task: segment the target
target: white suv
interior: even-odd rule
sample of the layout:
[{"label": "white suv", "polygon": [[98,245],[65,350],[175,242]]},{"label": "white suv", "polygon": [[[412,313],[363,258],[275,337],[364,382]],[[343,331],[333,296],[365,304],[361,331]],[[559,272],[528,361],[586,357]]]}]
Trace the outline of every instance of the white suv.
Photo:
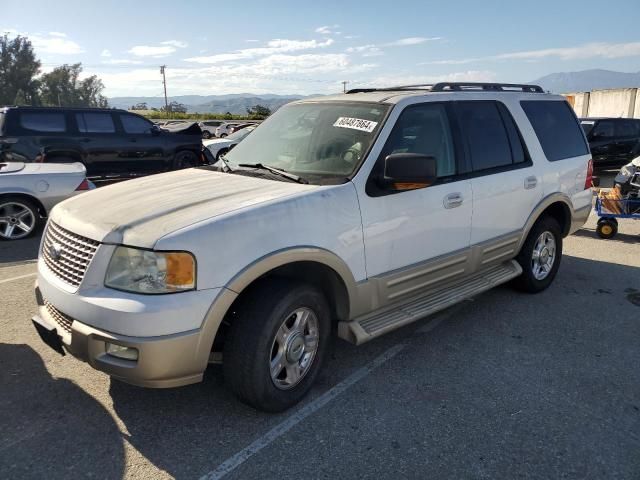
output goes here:
[{"label": "white suv", "polygon": [[198,122],[202,132],[203,138],[208,139],[215,136],[216,129],[225,122],[221,120],[209,120],[205,121]]},{"label": "white suv", "polygon": [[177,171],[108,186],[66,201],[53,208],[40,252],[36,293],[40,309],[33,321],[44,340],[60,352],[66,351],[118,379],[146,387],[172,387],[200,381],[209,361],[221,361],[228,386],[244,401],[266,411],[280,411],[298,402],[312,386],[326,357],[331,332],[358,345],[507,281],[532,294],[550,286],[560,265],[563,238],[583,225],[591,209],[591,160],[586,140],[573,111],[563,97],[546,94],[537,86],[523,85],[446,83],[427,87],[415,86],[365,90],[289,104],[279,110],[225,156],[223,165]]},{"label": "white suv", "polygon": [[227,136],[232,133],[231,131],[232,127],[233,127],[240,124],[240,122],[230,123],[226,122],[221,124],[215,129],[215,136],[219,138],[223,138]]}]

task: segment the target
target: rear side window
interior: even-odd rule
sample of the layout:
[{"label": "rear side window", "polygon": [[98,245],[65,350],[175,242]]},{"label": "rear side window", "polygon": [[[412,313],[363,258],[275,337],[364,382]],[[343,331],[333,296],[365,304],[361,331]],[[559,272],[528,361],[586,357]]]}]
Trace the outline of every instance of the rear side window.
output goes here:
[{"label": "rear side window", "polygon": [[111,113],[91,113],[77,113],[76,117],[78,128],[81,133],[115,133],[115,127]]},{"label": "rear side window", "polygon": [[66,131],[66,123],[64,113],[56,112],[20,112],[20,124],[22,128],[38,132],[57,133]]},{"label": "rear side window", "polygon": [[621,120],[617,122],[616,129],[616,136],[623,137],[633,137],[640,136],[640,123],[632,120]]},{"label": "rear side window", "polygon": [[121,115],[120,117],[124,131],[129,134],[137,134],[150,133],[151,131],[152,124],[146,120],[142,118],[138,117],[134,115]]},{"label": "rear side window", "polygon": [[511,165],[513,162],[510,142],[508,134],[497,104],[491,101],[470,101],[468,102],[457,102],[456,106],[458,119],[468,144],[472,167],[474,172]]},{"label": "rear side window", "polygon": [[522,101],[521,105],[533,128],[539,140],[546,157],[550,162],[589,154],[589,148],[585,141],[583,131],[578,122],[576,117],[568,103],[564,101]]},{"label": "rear side window", "polygon": [[592,131],[592,137],[597,137],[603,139],[614,138],[616,135],[615,129],[616,131],[615,122],[607,120],[603,120],[598,122],[595,126]]}]

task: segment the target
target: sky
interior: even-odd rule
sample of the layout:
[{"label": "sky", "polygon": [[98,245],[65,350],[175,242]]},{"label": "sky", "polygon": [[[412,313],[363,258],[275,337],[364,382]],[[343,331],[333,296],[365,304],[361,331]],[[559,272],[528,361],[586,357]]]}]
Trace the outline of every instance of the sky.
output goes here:
[{"label": "sky", "polygon": [[29,37],[45,72],[65,63],[82,62],[85,75],[99,75],[105,86],[105,96],[163,96],[163,89],[159,66],[166,65],[168,95],[215,95],[232,93],[321,94],[341,91],[345,80],[348,88],[454,81],[529,82],[550,73],[598,68],[628,72],[640,72],[640,1],[495,1],[357,1],[301,0],[293,1],[139,0],[119,1],[5,0],[0,19],[0,32]]}]

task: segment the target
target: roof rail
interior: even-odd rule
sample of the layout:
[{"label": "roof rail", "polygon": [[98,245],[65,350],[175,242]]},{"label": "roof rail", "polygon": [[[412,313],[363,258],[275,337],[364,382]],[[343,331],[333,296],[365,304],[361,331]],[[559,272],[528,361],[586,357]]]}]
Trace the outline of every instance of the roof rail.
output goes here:
[{"label": "roof rail", "polygon": [[471,82],[441,82],[434,85],[431,89],[432,92],[455,91],[517,91],[531,93],[544,93],[544,90],[539,85],[523,84],[495,83]]},{"label": "roof rail", "polygon": [[422,84],[408,85],[380,88],[359,88],[348,90],[347,94],[409,90],[415,90],[426,89],[431,92],[462,91],[492,91],[509,92],[544,93],[544,91],[539,85],[521,84],[495,83],[471,82],[442,82],[434,84]]}]

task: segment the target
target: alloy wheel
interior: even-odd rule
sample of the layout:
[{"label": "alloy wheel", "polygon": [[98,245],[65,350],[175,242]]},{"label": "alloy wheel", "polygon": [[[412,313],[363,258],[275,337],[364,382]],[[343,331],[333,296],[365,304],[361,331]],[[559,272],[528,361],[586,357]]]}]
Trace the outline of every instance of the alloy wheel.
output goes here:
[{"label": "alloy wheel", "polygon": [[16,202],[0,203],[0,236],[8,240],[15,240],[23,238],[29,235],[35,227],[36,223],[35,213],[26,205]]},{"label": "alloy wheel", "polygon": [[532,272],[534,276],[537,280],[543,280],[548,276],[552,269],[556,258],[556,242],[552,232],[546,231],[539,236],[534,245],[531,262]]}]

